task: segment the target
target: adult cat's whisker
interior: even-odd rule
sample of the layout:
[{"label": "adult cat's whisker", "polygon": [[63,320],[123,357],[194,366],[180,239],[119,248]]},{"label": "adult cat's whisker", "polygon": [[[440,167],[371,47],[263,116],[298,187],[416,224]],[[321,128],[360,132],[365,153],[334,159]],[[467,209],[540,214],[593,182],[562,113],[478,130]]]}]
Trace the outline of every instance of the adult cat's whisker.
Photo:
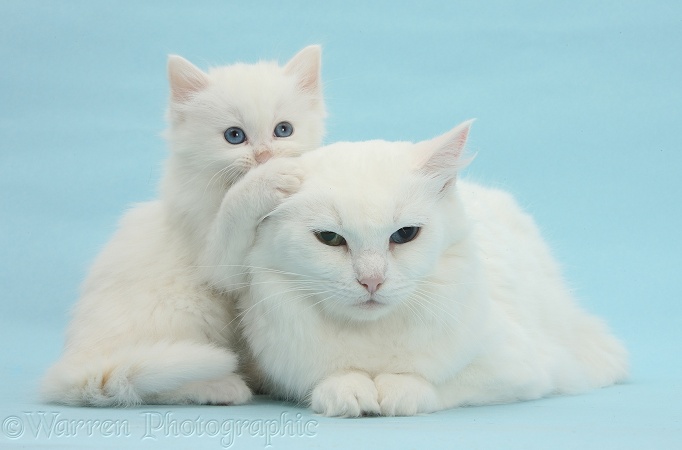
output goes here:
[{"label": "adult cat's whisker", "polygon": [[[304,294],[285,299],[285,303],[290,303],[296,301],[304,300],[311,297],[325,294],[331,291],[312,291]],[[276,309],[281,307],[284,304],[280,303],[277,303],[263,313],[265,314],[269,314]],[[320,303],[326,299],[322,299],[312,305],[313,306]],[[310,307],[311,305],[307,305],[302,311],[304,311]]]},{"label": "adult cat's whisker", "polygon": [[[245,271],[228,274],[223,275],[219,277],[213,276],[209,282],[211,286],[220,291],[226,293],[235,292],[253,285],[281,283],[286,284],[292,284],[296,283],[309,285],[324,284],[324,280],[320,280],[313,278],[305,280],[290,280],[284,279],[259,281],[255,283],[250,281],[229,281],[241,277],[250,275],[254,273],[267,273],[278,272],[271,270],[263,270],[249,271]],[[198,273],[196,278],[198,282],[204,278]],[[193,266],[197,268],[206,267],[217,267],[215,266]],[[244,267],[246,266],[236,264],[231,267]]]},{"label": "adult cat's whisker", "polygon": [[424,327],[427,327],[427,324],[425,320],[421,311],[414,305],[410,302],[409,301],[407,302],[403,302],[399,305],[404,308],[408,309],[411,314],[409,315],[416,317],[421,323]]},{"label": "adult cat's whisker", "polygon": [[246,310],[239,313],[230,323],[235,320],[239,317],[242,317],[249,313],[253,308],[268,300],[274,296],[279,295],[285,294],[291,292],[302,291],[307,290],[312,291],[312,289],[291,289],[285,290],[275,292],[265,297],[260,299],[256,302],[251,307]]},{"label": "adult cat's whisker", "polygon": [[[262,299],[247,309],[238,313],[226,326],[237,320],[240,327],[241,326],[249,313],[250,313],[252,309],[261,304],[266,299]],[[316,295],[319,293],[324,293],[324,291],[314,291],[310,290],[312,291],[303,295],[295,296],[285,298],[284,303],[289,303],[301,299]],[[261,313],[264,315],[270,314],[274,310],[282,306],[282,303],[276,303]],[[296,290],[291,290],[289,291],[280,291],[280,293],[296,292]],[[305,291],[304,289],[299,291]]]},{"label": "adult cat's whisker", "polygon": [[426,298],[435,305],[439,305],[440,306],[442,302],[448,304],[450,303],[454,303],[466,308],[468,306],[460,302],[456,299],[450,298],[441,294],[435,293],[418,287],[414,289],[414,293],[422,298]]},{"label": "adult cat's whisker", "polygon": [[478,281],[474,281],[468,282],[469,281],[462,282],[446,281],[441,283],[430,280],[426,280],[417,278],[415,279],[409,279],[409,281],[419,284],[430,286],[434,286],[441,287],[445,286],[449,287],[451,286],[474,285],[479,285],[482,283]]},{"label": "adult cat's whisker", "polygon": [[215,285],[222,285],[229,284],[242,286],[242,285],[271,284],[281,283],[286,284],[296,283],[307,284],[324,284],[328,281],[319,279],[306,279],[302,280],[294,279],[291,280],[287,279],[265,280],[259,282],[241,281],[230,282],[231,279],[239,277],[251,275],[255,273],[273,273],[268,271],[247,271],[243,272],[235,273],[228,275],[224,275],[219,278],[214,277],[214,278],[211,282]]},{"label": "adult cat's whisker", "polygon": [[233,290],[237,290],[251,286],[264,285],[278,285],[276,284],[290,285],[295,284],[309,286],[324,285],[328,284],[323,280],[264,280],[256,282],[246,281],[240,281],[230,282],[229,279],[237,276],[239,274],[235,274],[230,276],[216,279],[211,282],[212,286],[226,292],[229,292]]},{"label": "adult cat's whisker", "polygon": [[[290,286],[295,285],[301,286],[301,282],[294,280],[272,281],[267,281],[234,283],[230,288],[226,288],[223,284],[214,283],[214,287],[220,291],[226,294],[232,293],[244,289],[254,286],[263,285],[278,284],[282,284]],[[302,289],[312,290],[315,286],[323,283],[311,282],[303,281],[304,286],[300,288]]]},{"label": "adult cat's whisker", "polygon": [[191,267],[200,268],[218,268],[216,267],[224,268],[239,267],[244,268],[248,270],[248,272],[256,272],[252,269],[257,269],[262,272],[270,272],[284,275],[288,275],[316,279],[315,277],[307,275],[265,267],[259,266],[239,264],[219,264],[215,265],[195,265]]},{"label": "adult cat's whisker", "polygon": [[[207,282],[215,287],[220,288],[224,288],[227,286],[247,286],[252,283],[248,280],[250,275],[253,275],[253,272],[247,271],[243,272],[227,274],[223,274],[219,276],[213,275],[211,279]],[[278,280],[285,283],[290,282],[287,280]],[[276,282],[276,280],[268,281],[269,282]],[[200,281],[204,278],[199,277]]]},{"label": "adult cat's whisker", "polygon": [[[413,298],[427,305],[432,308],[435,308],[450,315],[453,319],[458,320],[447,308],[444,308],[439,299],[435,299],[430,296],[428,292],[415,291]],[[465,307],[467,306],[459,302],[458,301],[457,305]]]},{"label": "adult cat's whisker", "polygon": [[310,309],[333,298],[334,298],[335,294],[331,291],[324,291],[319,293],[321,296],[321,294],[325,294],[329,292],[332,292],[332,294],[320,300],[305,307],[303,310]]},{"label": "adult cat's whisker", "polygon": [[455,303],[464,308],[471,309],[469,308],[473,308],[469,305],[460,301],[458,301],[456,297],[449,297],[443,294],[437,293],[430,291],[417,287],[413,292],[421,294],[427,296],[433,300],[437,299],[444,302],[449,303]]},{"label": "adult cat's whisker", "polygon": [[[419,298],[415,300],[415,307],[419,307],[425,313],[424,318],[426,320],[431,324],[438,324],[443,327],[443,328],[447,334],[453,337],[457,337],[457,331],[453,328],[453,324],[448,319],[448,317],[431,310],[432,306],[427,299]],[[455,324],[459,325],[463,322],[457,318],[450,316],[450,319],[454,320]],[[427,318],[426,314],[427,311],[431,313]]]}]

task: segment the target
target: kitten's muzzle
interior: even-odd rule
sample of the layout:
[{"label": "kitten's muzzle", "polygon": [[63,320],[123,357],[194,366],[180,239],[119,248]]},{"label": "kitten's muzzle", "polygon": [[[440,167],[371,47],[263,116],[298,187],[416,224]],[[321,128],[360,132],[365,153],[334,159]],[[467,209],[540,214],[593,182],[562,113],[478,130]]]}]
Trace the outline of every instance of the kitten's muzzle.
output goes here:
[{"label": "kitten's muzzle", "polygon": [[262,164],[268,161],[274,155],[271,151],[266,149],[256,153],[254,157],[256,161],[258,164]]}]

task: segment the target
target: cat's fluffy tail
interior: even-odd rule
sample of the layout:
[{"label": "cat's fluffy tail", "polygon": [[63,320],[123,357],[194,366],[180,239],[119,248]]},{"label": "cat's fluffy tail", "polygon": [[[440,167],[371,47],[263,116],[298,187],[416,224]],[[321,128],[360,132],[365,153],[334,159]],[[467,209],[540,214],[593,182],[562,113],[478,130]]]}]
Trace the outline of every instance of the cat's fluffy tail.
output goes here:
[{"label": "cat's fluffy tail", "polygon": [[55,364],[47,373],[42,384],[42,399],[47,402],[78,406],[130,406],[153,401],[157,394],[171,392],[190,382],[215,379],[235,371],[237,367],[237,358],[232,352],[212,345],[189,342],[159,342],[152,344],[121,348],[111,353],[98,355],[68,354]]}]

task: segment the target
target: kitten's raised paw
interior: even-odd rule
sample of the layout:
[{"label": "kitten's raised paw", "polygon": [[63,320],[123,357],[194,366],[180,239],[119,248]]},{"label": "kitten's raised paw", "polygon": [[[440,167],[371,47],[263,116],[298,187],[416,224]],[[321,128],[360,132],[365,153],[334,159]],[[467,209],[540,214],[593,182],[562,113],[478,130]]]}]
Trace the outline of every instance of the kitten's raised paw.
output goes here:
[{"label": "kitten's raised paw", "polygon": [[304,173],[301,167],[295,162],[287,158],[279,158],[268,162],[264,167],[264,174],[266,182],[279,198],[285,198],[297,192],[303,180]]},{"label": "kitten's raised paw", "polygon": [[246,384],[239,375],[231,374],[227,376],[217,380],[202,381],[194,382],[188,384],[170,394],[162,396],[161,403],[186,403],[199,404],[222,405],[235,405],[247,403],[252,397],[252,393]]},{"label": "kitten's raised paw", "polygon": [[409,416],[421,413],[429,413],[440,409],[437,394],[433,385],[418,375],[410,374],[379,374],[374,380],[377,389],[381,414],[385,416]]},{"label": "kitten's raised paw", "polygon": [[349,372],[328,377],[315,387],[312,393],[312,409],[316,412],[328,416],[357,417],[363,415],[378,415],[380,411],[378,400],[378,394],[375,384],[367,374],[360,372]]}]

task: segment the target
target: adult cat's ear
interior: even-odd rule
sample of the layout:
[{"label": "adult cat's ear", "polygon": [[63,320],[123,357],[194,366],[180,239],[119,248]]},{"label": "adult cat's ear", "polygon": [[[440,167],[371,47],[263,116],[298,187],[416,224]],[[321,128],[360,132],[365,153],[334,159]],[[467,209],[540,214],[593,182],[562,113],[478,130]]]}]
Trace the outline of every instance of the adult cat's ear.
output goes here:
[{"label": "adult cat's ear", "polygon": [[172,100],[181,102],[185,101],[192,97],[195,93],[205,88],[208,84],[208,76],[201,70],[185,59],[177,55],[169,55],[167,67]]},{"label": "adult cat's ear", "polygon": [[458,171],[469,163],[470,159],[464,157],[463,155],[470,129],[474,119],[471,119],[460,124],[450,131],[440,136],[428,141],[422,142],[418,144],[419,148],[422,153],[419,171],[423,174],[447,184],[455,179]]},{"label": "adult cat's ear", "polygon": [[301,50],[288,62],[284,68],[285,72],[289,74],[293,74],[297,76],[299,86],[302,91],[319,95],[320,87],[321,57],[321,46],[317,45],[311,45]]}]

